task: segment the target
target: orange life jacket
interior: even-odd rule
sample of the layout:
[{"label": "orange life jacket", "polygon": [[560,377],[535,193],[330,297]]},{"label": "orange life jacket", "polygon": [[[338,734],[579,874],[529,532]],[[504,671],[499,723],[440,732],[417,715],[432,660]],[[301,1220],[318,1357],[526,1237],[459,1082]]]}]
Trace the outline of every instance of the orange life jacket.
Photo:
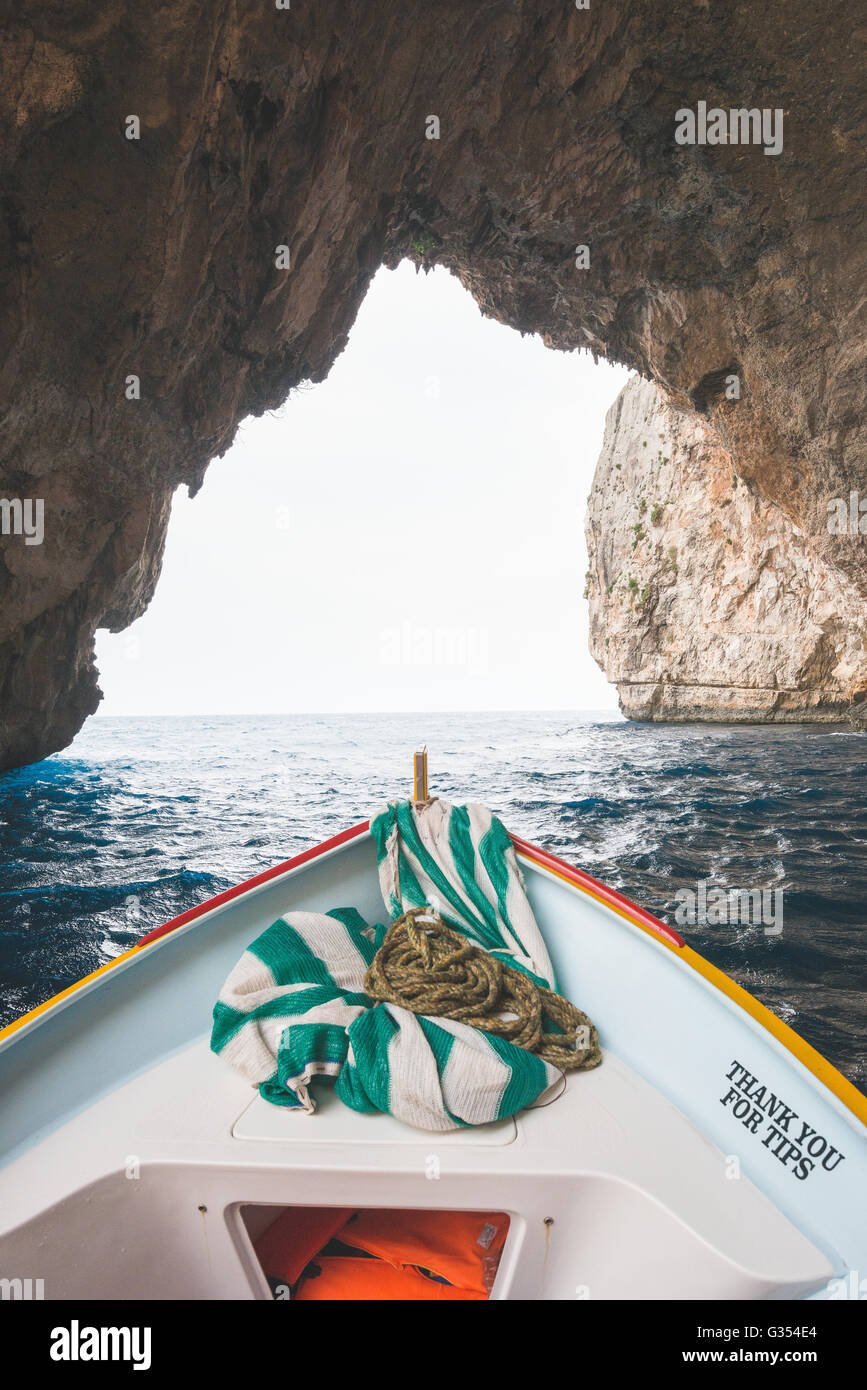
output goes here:
[{"label": "orange life jacket", "polygon": [[378,1258],[320,1256],[311,1261],[294,1297],[299,1301],[406,1301],[485,1300],[488,1294],[469,1291],[436,1281],[410,1267],[398,1268]]},{"label": "orange life jacket", "polygon": [[[360,1210],[294,1208],[287,1211],[265,1231],[255,1246],[265,1274],[295,1287],[295,1298],[304,1301],[339,1300],[487,1300],[510,1223],[503,1213],[384,1210]],[[341,1242],[338,1250],[326,1249],[333,1238]]]},{"label": "orange life jacket", "polygon": [[361,1210],[353,1215],[338,1234],[345,1244],[368,1252],[391,1264],[422,1268],[447,1280],[449,1284],[487,1297],[508,1228],[508,1218],[499,1213],[383,1210]]},{"label": "orange life jacket", "polygon": [[265,1275],[270,1279],[290,1285],[294,1285],[311,1259],[334,1237],[352,1215],[352,1209],[309,1208],[299,1207],[287,1210],[263,1232],[255,1244],[256,1253]]}]

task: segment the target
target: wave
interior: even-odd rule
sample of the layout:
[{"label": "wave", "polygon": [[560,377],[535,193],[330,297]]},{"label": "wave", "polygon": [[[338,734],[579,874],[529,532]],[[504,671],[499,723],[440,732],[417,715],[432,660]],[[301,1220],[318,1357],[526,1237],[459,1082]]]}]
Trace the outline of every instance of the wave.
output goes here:
[{"label": "wave", "polygon": [[586,869],[673,924],[677,890],[707,880],[734,888],[784,887],[784,931],[771,939],[759,929],[678,927],[692,945],[759,995],[856,1081],[854,1053],[867,1042],[863,1005],[855,1002],[867,917],[867,803],[861,766],[865,735],[803,726],[753,728],[632,724],[615,719],[531,713],[92,720],[65,754],[0,777],[0,1016],[5,1022],[118,953],[154,926],[363,818],[407,786],[410,753],[422,728],[431,752],[431,788],[454,800],[481,800],[499,812],[509,828]]}]

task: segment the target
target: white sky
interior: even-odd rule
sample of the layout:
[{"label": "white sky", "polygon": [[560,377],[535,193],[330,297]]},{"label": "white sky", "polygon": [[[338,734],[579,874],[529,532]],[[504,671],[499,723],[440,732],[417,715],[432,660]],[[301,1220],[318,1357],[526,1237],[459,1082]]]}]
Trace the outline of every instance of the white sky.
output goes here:
[{"label": "white sky", "polygon": [[233,714],[416,710],[579,709],[616,707],[616,696],[587,652],[584,511],[608,407],[627,379],[627,370],[594,361],[587,353],[558,353],[484,317],[457,279],[441,268],[425,276],[405,262],[396,272],[378,271],[345,349],[323,385],[297,390],[279,413],[245,421],[229,454],[211,464],[201,492],[191,503],[184,487],[176,493],[161,580],[149,611],[122,635],[97,635],[103,714]]}]

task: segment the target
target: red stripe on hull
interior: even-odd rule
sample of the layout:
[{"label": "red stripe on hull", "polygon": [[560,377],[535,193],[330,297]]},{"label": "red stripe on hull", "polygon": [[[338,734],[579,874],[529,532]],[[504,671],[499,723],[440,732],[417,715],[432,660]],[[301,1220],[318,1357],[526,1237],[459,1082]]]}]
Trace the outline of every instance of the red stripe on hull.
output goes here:
[{"label": "red stripe on hull", "polygon": [[[365,821],[347,829],[335,836],[188,910],[145,935],[137,945],[142,948],[212,910],[279,876],[351,841],[368,830],[370,822]],[[640,923],[680,948],[687,944],[673,929],[621,894],[572,865],[512,834],[514,847],[544,867],[549,867],[576,886],[589,891],[608,905],[618,909],[624,909]]]},{"label": "red stripe on hull", "polygon": [[338,848],[368,830],[369,820],[356,825],[280,864],[190,909],[148,933],[137,945],[144,946],[162,937],[213,909],[242,895],[248,891],[277,877],[289,870],[300,866],[331,850]]},{"label": "red stripe on hull", "polygon": [[588,890],[610,906],[628,910],[629,914],[642,924],[679,947],[684,947],[686,943],[675,930],[615,890],[556,856],[512,835],[511,839],[517,850],[527,855],[543,866],[551,867],[578,887]]}]

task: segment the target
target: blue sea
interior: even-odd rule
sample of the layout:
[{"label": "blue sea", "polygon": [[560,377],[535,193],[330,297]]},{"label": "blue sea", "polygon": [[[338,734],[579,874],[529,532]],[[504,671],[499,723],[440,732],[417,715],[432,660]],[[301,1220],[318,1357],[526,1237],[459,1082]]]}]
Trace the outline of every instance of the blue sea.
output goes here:
[{"label": "blue sea", "polygon": [[[424,741],[430,749],[431,791],[452,800],[482,800],[502,817],[508,828],[586,869],[675,926],[692,946],[740,982],[819,1050],[856,1084],[867,1091],[864,933],[867,922],[867,799],[862,769],[867,735],[839,728],[629,724],[616,716],[560,713],[430,714],[91,719],[67,751],[0,779],[0,1024],[6,1023],[123,951],[153,927],[203,900],[366,817],[389,797],[409,793],[412,749]],[[703,881],[726,888],[783,890],[783,931],[773,936],[759,925],[677,925],[675,892]]]}]

